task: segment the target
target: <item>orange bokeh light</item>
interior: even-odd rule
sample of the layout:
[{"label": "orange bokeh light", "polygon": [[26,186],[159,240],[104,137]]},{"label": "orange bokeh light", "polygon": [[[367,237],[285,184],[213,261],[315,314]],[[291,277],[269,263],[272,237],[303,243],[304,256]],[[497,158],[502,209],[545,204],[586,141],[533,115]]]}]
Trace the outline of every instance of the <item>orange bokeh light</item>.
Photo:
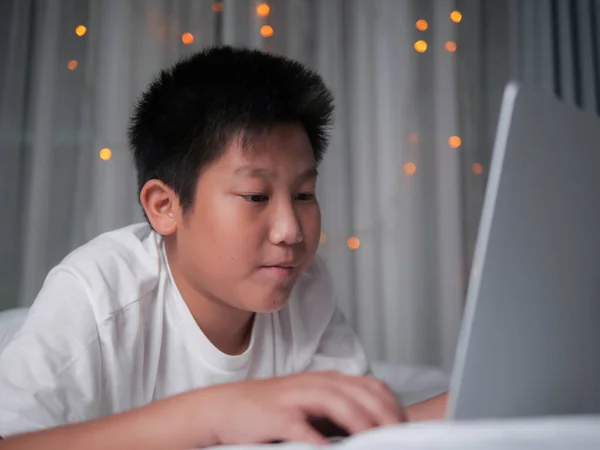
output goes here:
[{"label": "orange bokeh light", "polygon": [[421,19],[417,21],[415,25],[418,30],[421,31],[426,31],[428,28],[428,23],[426,20],[422,19]]},{"label": "orange bokeh light", "polygon": [[448,143],[450,147],[455,149],[460,147],[462,143],[462,141],[460,137],[456,136],[452,136],[448,139]]},{"label": "orange bokeh light", "polygon": [[457,50],[457,46],[456,42],[452,41],[447,41],[444,46],[447,51],[451,53],[455,52]]},{"label": "orange bokeh light", "polygon": [[109,148],[103,148],[99,153],[100,158],[105,161],[107,161],[111,159],[112,155],[112,150]]},{"label": "orange bokeh light", "polygon": [[267,17],[270,13],[270,6],[266,3],[261,3],[257,5],[256,11],[258,16],[263,17]]},{"label": "orange bokeh light", "polygon": [[184,32],[181,38],[182,42],[186,45],[189,45],[193,43],[194,42],[194,38],[193,34],[189,32]]},{"label": "orange bokeh light", "polygon": [[450,15],[450,19],[454,22],[457,23],[461,22],[462,18],[462,13],[459,13],[461,12],[454,10],[456,11],[452,11]]},{"label": "orange bokeh light", "polygon": [[357,237],[353,236],[348,239],[347,242],[348,247],[352,250],[356,250],[358,249],[360,245],[360,241]]},{"label": "orange bokeh light", "polygon": [[413,175],[416,171],[416,165],[412,162],[408,162],[404,164],[404,170],[407,175]]},{"label": "orange bokeh light", "polygon": [[273,35],[274,31],[272,27],[268,25],[263,25],[260,29],[260,34],[264,37],[270,37]]},{"label": "orange bokeh light", "polygon": [[414,48],[417,52],[422,53],[426,51],[428,47],[428,45],[426,41],[422,40],[418,40],[414,45]]}]

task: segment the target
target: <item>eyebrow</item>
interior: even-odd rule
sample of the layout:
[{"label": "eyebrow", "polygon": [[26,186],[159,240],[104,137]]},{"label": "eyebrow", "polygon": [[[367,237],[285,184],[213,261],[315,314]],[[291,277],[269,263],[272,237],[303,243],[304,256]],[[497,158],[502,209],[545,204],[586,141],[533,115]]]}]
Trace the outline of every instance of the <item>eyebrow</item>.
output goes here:
[{"label": "eyebrow", "polygon": [[[277,178],[277,173],[273,171],[263,168],[255,166],[244,166],[235,170],[233,175],[236,177],[242,177],[257,178],[265,180],[271,180]],[[318,174],[316,167],[310,167],[299,174],[296,178],[301,179],[306,179],[317,178]]]}]

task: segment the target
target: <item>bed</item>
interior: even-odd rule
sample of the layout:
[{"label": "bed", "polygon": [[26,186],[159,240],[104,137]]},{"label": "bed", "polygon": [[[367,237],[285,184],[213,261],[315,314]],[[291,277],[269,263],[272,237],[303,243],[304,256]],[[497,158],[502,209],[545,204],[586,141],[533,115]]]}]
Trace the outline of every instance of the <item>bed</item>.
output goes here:
[{"label": "bed", "polygon": [[[382,450],[386,449],[411,450],[593,450],[600,450],[600,416],[588,416],[586,417],[558,417],[519,419],[496,421],[451,422],[447,421],[409,424],[377,429],[330,445],[331,449],[348,450]],[[302,444],[285,443],[276,445],[230,446],[213,447],[216,450],[315,450],[320,447]]]}]

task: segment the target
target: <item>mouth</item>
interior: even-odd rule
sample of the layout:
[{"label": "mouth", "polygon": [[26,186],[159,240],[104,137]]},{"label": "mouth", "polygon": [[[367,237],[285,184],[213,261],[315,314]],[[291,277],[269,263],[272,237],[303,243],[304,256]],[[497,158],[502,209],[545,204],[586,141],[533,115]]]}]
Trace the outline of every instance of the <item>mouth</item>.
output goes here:
[{"label": "mouth", "polygon": [[271,276],[277,279],[285,279],[291,277],[298,266],[298,264],[294,262],[284,261],[286,262],[280,262],[275,264],[262,266],[261,268],[265,271]]}]

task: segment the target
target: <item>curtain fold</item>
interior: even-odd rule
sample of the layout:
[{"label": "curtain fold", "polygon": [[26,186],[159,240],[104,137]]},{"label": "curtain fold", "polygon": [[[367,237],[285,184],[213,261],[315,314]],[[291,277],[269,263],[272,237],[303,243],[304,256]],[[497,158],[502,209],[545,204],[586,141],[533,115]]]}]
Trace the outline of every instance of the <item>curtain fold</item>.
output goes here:
[{"label": "curtain fold", "polygon": [[21,206],[25,201],[25,191],[27,186],[25,148],[27,135],[25,115],[27,110],[26,105],[29,94],[27,88],[30,75],[30,50],[32,43],[32,0],[24,0],[20,2],[0,2],[0,55],[3,65],[0,71],[0,187],[3,197],[3,211],[0,215],[0,310],[16,305],[19,295],[18,281],[20,277],[23,213]]}]

